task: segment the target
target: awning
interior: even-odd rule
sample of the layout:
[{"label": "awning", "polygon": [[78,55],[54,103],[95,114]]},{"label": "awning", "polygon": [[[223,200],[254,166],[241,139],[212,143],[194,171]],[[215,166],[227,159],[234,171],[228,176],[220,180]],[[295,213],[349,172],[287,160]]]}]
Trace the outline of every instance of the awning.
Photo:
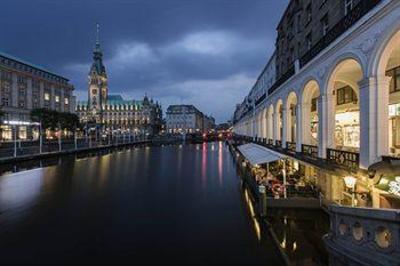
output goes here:
[{"label": "awning", "polygon": [[262,146],[253,143],[250,143],[239,146],[238,147],[239,150],[243,155],[252,165],[261,164],[272,162],[282,159],[286,158],[287,157]]}]

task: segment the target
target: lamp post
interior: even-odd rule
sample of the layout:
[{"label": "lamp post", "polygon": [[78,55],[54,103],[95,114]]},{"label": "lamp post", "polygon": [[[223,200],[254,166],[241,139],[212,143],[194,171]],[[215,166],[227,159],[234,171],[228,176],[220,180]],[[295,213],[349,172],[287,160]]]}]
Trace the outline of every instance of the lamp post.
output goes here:
[{"label": "lamp post", "polygon": [[42,148],[43,142],[42,135],[42,131],[41,120],[39,123],[39,154],[42,154]]},{"label": "lamp post", "polygon": [[14,125],[13,127],[14,135],[13,133],[14,137],[14,155],[13,155],[15,159],[17,156],[17,134],[16,125]]},{"label": "lamp post", "polygon": [[345,184],[347,188],[351,191],[351,207],[355,207],[355,191],[354,191],[357,179],[353,176],[345,176],[344,179]]}]

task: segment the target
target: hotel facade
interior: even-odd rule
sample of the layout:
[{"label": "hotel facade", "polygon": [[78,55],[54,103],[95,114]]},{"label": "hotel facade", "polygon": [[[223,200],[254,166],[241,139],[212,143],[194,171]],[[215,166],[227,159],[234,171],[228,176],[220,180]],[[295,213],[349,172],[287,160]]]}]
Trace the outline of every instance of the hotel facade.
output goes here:
[{"label": "hotel facade", "polygon": [[1,140],[11,140],[14,138],[22,140],[37,139],[39,135],[39,127],[31,126],[30,111],[39,108],[44,108],[61,112],[69,112],[73,113],[75,109],[75,96],[73,96],[74,87],[70,84],[68,79],[62,76],[23,60],[7,54],[0,53],[0,109],[4,114],[2,118],[1,133]]},{"label": "hotel facade", "polygon": [[[350,210],[331,208],[331,231],[327,243],[333,265],[347,265],[349,256],[361,258],[368,255],[371,265],[391,265],[399,260],[399,216],[395,213],[385,214],[378,212],[383,209],[400,209],[400,0],[364,0],[360,1],[342,0],[335,1],[317,0],[291,0],[277,28],[276,50],[247,96],[236,108],[233,118],[233,131],[238,135],[289,156],[297,167],[302,166],[306,176],[313,179],[321,192],[320,196],[334,205],[354,207]],[[349,190],[348,182],[350,176],[354,181],[353,187]]]}]

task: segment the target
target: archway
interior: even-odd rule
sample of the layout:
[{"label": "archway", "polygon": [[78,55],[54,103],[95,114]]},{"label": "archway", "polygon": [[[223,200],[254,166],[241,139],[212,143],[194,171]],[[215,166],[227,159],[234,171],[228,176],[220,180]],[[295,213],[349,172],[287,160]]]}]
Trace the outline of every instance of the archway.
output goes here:
[{"label": "archway", "polygon": [[354,152],[359,152],[360,142],[360,126],[359,83],[363,77],[363,71],[361,66],[353,57],[342,61],[336,66],[329,79],[327,97],[328,137],[328,148],[343,150]]},{"label": "archway", "polygon": [[[385,46],[381,55],[380,54],[377,76],[377,94],[379,95],[377,98],[377,104],[378,108],[377,115],[378,120],[382,118],[387,124],[380,121],[377,122],[379,128],[377,128],[378,137],[377,142],[378,156],[385,155],[389,155],[395,157],[400,157],[400,28],[390,39]],[[378,136],[383,131],[388,131],[384,135]]]},{"label": "archway", "polygon": [[295,143],[296,142],[297,134],[296,129],[297,131],[297,96],[295,92],[290,92],[286,100],[286,107],[287,113],[286,111],[287,118],[286,123],[287,121],[287,131],[286,140],[290,142]]},{"label": "archway", "polygon": [[275,124],[274,126],[276,131],[275,132],[275,140],[279,140],[280,141],[282,140],[283,132],[283,103],[281,99],[279,99],[276,104],[275,111]]},{"label": "archway", "polygon": [[273,129],[274,127],[273,120],[274,112],[274,108],[272,104],[271,104],[268,109],[267,112],[267,138],[269,139],[273,139],[274,137]]},{"label": "archway", "polygon": [[319,122],[318,106],[319,104],[320,89],[318,83],[314,80],[310,80],[305,86],[303,90],[302,99],[302,125],[303,129],[302,136],[302,143],[308,145],[318,146]]}]

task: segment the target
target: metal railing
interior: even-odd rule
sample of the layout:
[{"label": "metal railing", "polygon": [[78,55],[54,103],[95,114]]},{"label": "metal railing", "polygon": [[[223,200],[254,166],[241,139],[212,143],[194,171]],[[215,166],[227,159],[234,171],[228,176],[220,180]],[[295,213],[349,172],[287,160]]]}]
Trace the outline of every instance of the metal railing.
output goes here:
[{"label": "metal railing", "polygon": [[280,147],[282,147],[282,141],[280,140],[276,140],[275,142],[275,146]]},{"label": "metal railing", "polygon": [[317,146],[302,144],[302,153],[307,156],[313,158],[318,158],[318,146]]},{"label": "metal railing", "polygon": [[361,0],[353,9],[328,31],[326,35],[322,38],[306,53],[300,58],[300,67],[304,66],[314,58],[324,49],[330,44],[334,41],[352,26],[361,18],[377,5],[382,0]]},{"label": "metal railing", "polygon": [[331,149],[327,149],[327,160],[342,166],[352,169],[357,169],[359,166],[359,153],[355,152],[351,152],[342,150]]},{"label": "metal railing", "polygon": [[288,70],[288,71],[281,76],[268,90],[268,94],[270,95],[271,94],[277,89],[286,81],[295,74],[295,68],[293,64]]},{"label": "metal railing", "polygon": [[286,149],[293,152],[296,152],[296,142],[286,142]]},{"label": "metal railing", "polygon": [[274,143],[273,139],[268,139],[267,145],[272,146],[274,145]]}]

